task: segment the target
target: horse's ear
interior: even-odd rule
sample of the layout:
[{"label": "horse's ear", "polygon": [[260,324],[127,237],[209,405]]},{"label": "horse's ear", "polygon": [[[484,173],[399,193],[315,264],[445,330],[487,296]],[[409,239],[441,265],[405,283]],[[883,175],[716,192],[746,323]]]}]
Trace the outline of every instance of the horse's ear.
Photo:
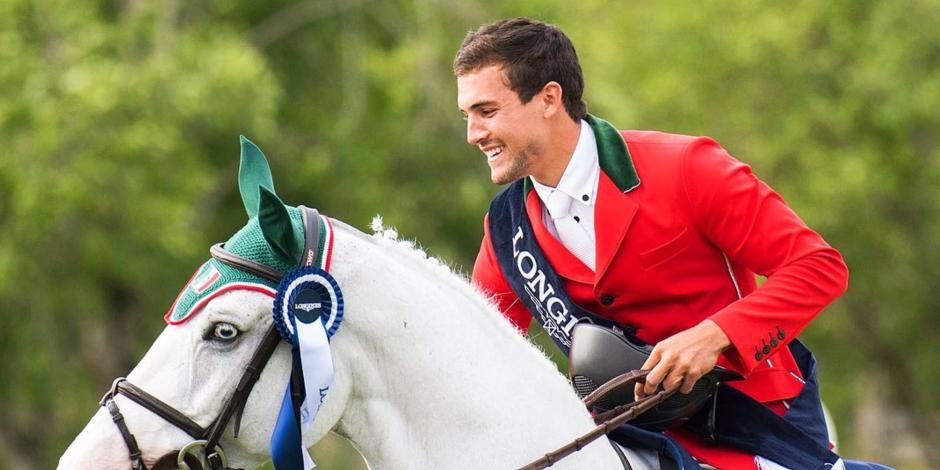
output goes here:
[{"label": "horse's ear", "polygon": [[263,187],[273,194],[275,193],[272,175],[266,158],[262,151],[243,135],[240,137],[241,151],[239,173],[239,188],[242,200],[249,218],[256,216],[259,206],[259,197],[258,186]]},{"label": "horse's ear", "polygon": [[302,247],[302,242],[298,239],[286,207],[274,193],[263,186],[258,186],[259,206],[257,207],[258,221],[264,237],[273,250],[275,254],[288,264],[292,265],[297,263],[301,255]]}]

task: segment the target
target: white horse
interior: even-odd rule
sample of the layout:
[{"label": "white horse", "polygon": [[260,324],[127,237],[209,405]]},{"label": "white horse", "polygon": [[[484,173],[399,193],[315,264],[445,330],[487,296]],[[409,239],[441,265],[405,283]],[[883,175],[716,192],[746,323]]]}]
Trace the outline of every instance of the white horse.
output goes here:
[{"label": "white horse", "polygon": [[[566,380],[544,354],[525,339],[466,279],[388,230],[375,223],[376,235],[370,236],[337,221],[331,272],[343,290],[346,305],[343,323],[331,343],[336,379],[303,443],[310,446],[332,430],[352,441],[371,469],[517,468],[593,429],[593,420]],[[260,292],[234,291],[216,297],[185,325],[168,325],[127,379],[205,427],[215,419],[272,319],[272,299]],[[255,468],[268,460],[268,444],[290,372],[290,347],[283,342],[271,358],[248,399],[239,437],[233,438],[231,424],[221,440],[231,467]],[[60,458],[59,469],[129,468],[128,450],[108,412],[101,408]],[[172,453],[193,440],[185,433],[119,394],[115,399],[138,442],[148,469],[162,456]],[[609,441],[603,437],[558,463],[555,468],[608,469],[623,468]],[[636,468],[640,459],[630,456]]]}]

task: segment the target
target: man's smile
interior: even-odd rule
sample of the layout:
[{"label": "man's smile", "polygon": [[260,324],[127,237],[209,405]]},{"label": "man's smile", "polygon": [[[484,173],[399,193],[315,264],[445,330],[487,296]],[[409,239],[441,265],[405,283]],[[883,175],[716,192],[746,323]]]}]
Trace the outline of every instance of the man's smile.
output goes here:
[{"label": "man's smile", "polygon": [[488,161],[492,161],[496,159],[501,155],[505,148],[505,145],[498,145],[496,146],[492,146],[488,148],[482,148],[481,146],[481,150],[487,157]]}]

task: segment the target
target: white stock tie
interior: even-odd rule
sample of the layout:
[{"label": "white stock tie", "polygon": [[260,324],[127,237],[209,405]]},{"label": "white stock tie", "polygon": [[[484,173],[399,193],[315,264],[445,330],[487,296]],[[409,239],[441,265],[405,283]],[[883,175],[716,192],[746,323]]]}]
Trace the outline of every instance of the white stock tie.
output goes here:
[{"label": "white stock tie", "polygon": [[593,271],[595,267],[595,249],[594,242],[585,229],[574,217],[570,212],[571,205],[573,201],[569,196],[561,191],[556,190],[551,193],[546,202],[546,206],[555,226],[558,238],[567,249]]}]

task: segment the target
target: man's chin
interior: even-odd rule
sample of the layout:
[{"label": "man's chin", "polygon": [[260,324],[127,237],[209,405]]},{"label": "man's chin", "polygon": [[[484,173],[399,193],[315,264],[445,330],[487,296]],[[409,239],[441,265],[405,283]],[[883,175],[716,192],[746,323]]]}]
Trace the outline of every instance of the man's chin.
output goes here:
[{"label": "man's chin", "polygon": [[511,183],[527,175],[527,169],[528,165],[523,164],[517,158],[516,160],[502,161],[497,163],[497,165],[490,165],[491,175],[491,180],[494,184],[503,185]]},{"label": "man's chin", "polygon": [[496,167],[490,166],[491,175],[491,182],[497,185],[505,184],[505,174],[506,172]]},{"label": "man's chin", "polygon": [[516,177],[512,177],[512,175],[508,175],[504,173],[491,173],[491,180],[493,184],[499,185],[503,185],[508,184],[520,178]]}]

